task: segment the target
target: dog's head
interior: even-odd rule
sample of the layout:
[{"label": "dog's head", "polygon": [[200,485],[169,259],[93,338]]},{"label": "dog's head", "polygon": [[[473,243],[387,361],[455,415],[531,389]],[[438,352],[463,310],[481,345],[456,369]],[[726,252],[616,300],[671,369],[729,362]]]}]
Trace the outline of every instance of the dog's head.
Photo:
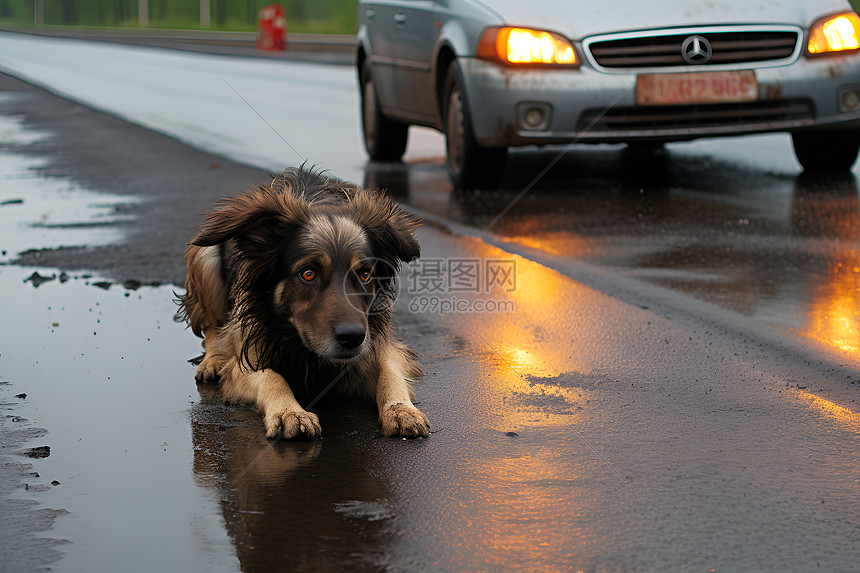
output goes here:
[{"label": "dog's head", "polygon": [[192,244],[208,246],[229,242],[233,248],[236,280],[232,288],[235,308],[245,329],[246,343],[243,353],[247,361],[250,347],[261,363],[266,364],[266,353],[278,353],[286,338],[296,333],[305,347],[326,361],[337,364],[348,363],[367,351],[374,337],[385,336],[389,326],[396,274],[402,262],[408,262],[420,255],[420,248],[414,236],[417,221],[380,192],[339,183],[303,169],[287,170],[271,184],[224,201],[208,218]]}]

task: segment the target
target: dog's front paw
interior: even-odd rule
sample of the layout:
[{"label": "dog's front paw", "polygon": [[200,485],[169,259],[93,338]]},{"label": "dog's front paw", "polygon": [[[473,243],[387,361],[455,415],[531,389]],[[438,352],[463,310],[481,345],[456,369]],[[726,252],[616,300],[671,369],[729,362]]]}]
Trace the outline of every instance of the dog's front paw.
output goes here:
[{"label": "dog's front paw", "polygon": [[274,438],[280,435],[287,439],[306,439],[313,438],[321,434],[321,429],[318,418],[315,414],[304,411],[286,411],[265,416],[266,438]]},{"label": "dog's front paw", "polygon": [[219,373],[225,364],[225,360],[220,360],[212,356],[207,355],[203,359],[198,367],[195,377],[196,382],[201,383],[212,383],[217,381],[219,377]]},{"label": "dog's front paw", "polygon": [[429,434],[430,424],[425,414],[410,404],[393,404],[384,411],[381,416],[381,421],[383,434],[387,436],[420,437],[428,437]]}]

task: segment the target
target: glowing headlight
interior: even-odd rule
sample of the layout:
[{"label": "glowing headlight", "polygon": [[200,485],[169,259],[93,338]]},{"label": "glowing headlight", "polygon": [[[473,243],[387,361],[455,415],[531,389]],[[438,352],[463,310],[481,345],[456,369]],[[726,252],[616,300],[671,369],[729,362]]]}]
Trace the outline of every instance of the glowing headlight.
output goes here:
[{"label": "glowing headlight", "polygon": [[808,50],[810,54],[818,54],[860,49],[860,18],[856,13],[848,12],[841,14],[835,15],[820,19],[814,23],[810,31]]},{"label": "glowing headlight", "polygon": [[478,46],[477,53],[478,57],[499,61],[511,64],[534,64],[576,66],[578,62],[572,44],[565,38],[557,34],[540,30],[510,27],[489,28],[483,33]]}]

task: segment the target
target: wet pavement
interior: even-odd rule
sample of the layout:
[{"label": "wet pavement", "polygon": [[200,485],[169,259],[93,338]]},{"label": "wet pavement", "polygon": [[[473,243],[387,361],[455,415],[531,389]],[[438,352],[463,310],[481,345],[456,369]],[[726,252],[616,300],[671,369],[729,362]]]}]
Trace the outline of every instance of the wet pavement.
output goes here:
[{"label": "wet pavement", "polygon": [[[215,198],[265,178],[265,173],[202,153],[0,77],[7,99],[0,101],[0,247],[6,250],[0,272],[4,328],[0,330],[0,391],[4,505],[34,524],[22,532],[3,519],[0,560],[8,569],[225,571],[320,570],[749,571],[851,571],[860,556],[858,453],[860,366],[858,359],[857,177],[811,178],[799,175],[783,139],[775,137],[679,147],[645,157],[614,147],[576,150],[505,212],[558,150],[514,153],[502,190],[451,190],[440,159],[413,157],[406,166],[367,164],[364,183],[384,187],[424,216],[421,260],[403,271],[396,319],[403,339],[418,352],[425,373],[417,399],[434,428],[429,440],[382,438],[372,405],[323,402],[317,408],[325,437],[311,442],[268,442],[255,409],[219,403],[211,387],[194,385],[190,359],[200,353],[199,340],[172,319],[183,245],[202,210]],[[30,448],[50,446],[48,457],[26,457]],[[86,125],[86,142],[74,139]]]},{"label": "wet pavement", "polygon": [[[442,164],[427,163],[407,166],[370,165],[364,183],[389,188],[399,199],[441,219],[470,228],[473,234],[558,269],[571,260],[614,270],[621,276],[672,289],[774,326],[793,329],[822,342],[856,354],[860,332],[860,210],[857,174],[813,175],[796,172],[786,135],[733,140],[742,145],[758,144],[786,152],[784,157],[764,153],[761,167],[733,158],[725,142],[710,142],[702,151],[679,144],[656,153],[638,153],[621,146],[514,153],[507,171],[511,175],[500,189],[482,190],[451,189]],[[539,172],[561,152],[563,158],[548,174]],[[588,281],[574,273],[573,278]]]},{"label": "wet pavement", "polygon": [[65,510],[47,536],[64,541],[56,570],[271,570],[304,568],[376,570],[653,570],[708,569],[841,571],[857,550],[856,415],[820,395],[860,382],[858,370],[810,361],[814,353],[767,346],[680,316],[661,317],[666,308],[637,308],[580,285],[540,265],[455,237],[426,233],[427,262],[456,248],[461,255],[516,265],[517,286],[508,296],[514,312],[444,315],[408,311],[421,296],[403,292],[399,321],[404,338],[419,352],[425,372],[418,401],[435,428],[428,441],[381,438],[372,405],[328,404],[317,408],[325,438],[311,442],[267,442],[254,409],[222,405],[205,385],[195,389],[188,359],[200,351],[195,337],[171,320],[173,287],[129,288],[93,277],[71,276],[36,283],[26,269],[5,266],[0,273],[3,290],[16,304],[6,312],[17,329],[3,334],[1,364],[4,394],[28,394],[7,412],[16,427],[48,429],[25,447],[50,445],[49,457],[30,461],[35,472],[14,497],[38,501],[40,507]]},{"label": "wet pavement", "polygon": [[[289,164],[316,164],[347,180],[359,181],[364,177],[366,157],[363,151],[358,118],[357,75],[352,66],[315,64],[297,61],[277,61],[266,58],[233,57],[57,38],[45,38],[0,31],[0,70],[64,97],[233,161],[277,173]],[[438,156],[442,148],[442,136],[427,129],[412,129],[407,161]]]}]

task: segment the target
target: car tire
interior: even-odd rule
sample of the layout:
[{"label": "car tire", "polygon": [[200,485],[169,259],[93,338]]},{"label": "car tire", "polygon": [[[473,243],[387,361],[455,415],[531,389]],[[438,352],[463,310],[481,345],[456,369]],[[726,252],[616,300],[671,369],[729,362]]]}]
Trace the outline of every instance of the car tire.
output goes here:
[{"label": "car tire", "polygon": [[837,172],[850,170],[857,158],[860,147],[860,130],[845,130],[841,131],[817,131],[792,133],[792,138],[795,155],[806,172]]},{"label": "car tire", "polygon": [[474,135],[469,104],[464,91],[460,66],[454,60],[449,67],[446,78],[444,92],[444,121],[446,140],[447,164],[450,178],[455,187],[468,188],[484,188],[497,186],[501,181],[507,157],[507,147],[484,147],[477,142]]},{"label": "car tire", "polygon": [[362,126],[365,146],[368,154],[372,160],[387,161],[399,161],[405,152],[408,139],[408,125],[388,119],[383,114],[380,108],[369,62],[363,64],[360,78],[361,88],[361,112]]}]

